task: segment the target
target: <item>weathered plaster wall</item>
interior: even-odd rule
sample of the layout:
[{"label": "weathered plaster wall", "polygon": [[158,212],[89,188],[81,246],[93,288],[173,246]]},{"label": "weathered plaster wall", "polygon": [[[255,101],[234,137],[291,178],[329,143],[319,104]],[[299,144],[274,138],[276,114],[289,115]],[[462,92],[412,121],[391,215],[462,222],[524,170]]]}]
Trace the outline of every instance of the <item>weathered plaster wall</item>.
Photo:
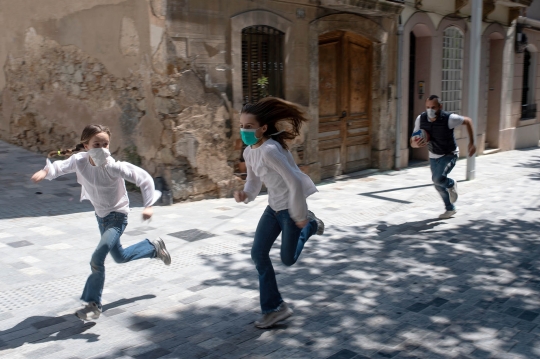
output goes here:
[{"label": "weathered plaster wall", "polygon": [[230,195],[238,181],[233,175],[232,155],[235,138],[231,132],[230,111],[226,98],[214,90],[205,88],[204,80],[188,61],[171,56],[171,42],[165,33],[165,0],[109,0],[75,1],[45,0],[37,3],[28,1],[1,1],[0,10],[0,138],[39,152],[71,147],[77,143],[83,127],[90,123],[102,123],[110,126],[113,134],[111,149],[115,158],[139,163],[154,176],[164,176],[172,186],[174,198],[183,200]]}]

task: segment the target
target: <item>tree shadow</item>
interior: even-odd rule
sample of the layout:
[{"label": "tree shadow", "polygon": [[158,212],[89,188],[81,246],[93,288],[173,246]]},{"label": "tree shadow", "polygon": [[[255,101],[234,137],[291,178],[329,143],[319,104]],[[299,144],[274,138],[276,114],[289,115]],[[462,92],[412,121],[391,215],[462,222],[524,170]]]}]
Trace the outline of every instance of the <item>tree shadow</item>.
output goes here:
[{"label": "tree shadow", "polygon": [[294,316],[268,331],[254,328],[253,322],[259,315],[257,274],[249,256],[250,244],[245,244],[240,254],[205,256],[205,265],[213,269],[214,277],[182,292],[179,302],[185,304],[163,313],[144,317],[135,325],[144,329],[140,332],[148,342],[119,349],[97,358],[105,359],[127,356],[135,358],[348,358],[540,358],[540,279],[538,235],[540,223],[518,218],[503,220],[470,220],[461,224],[449,224],[444,221],[426,220],[394,225],[379,223],[375,230],[364,234],[366,227],[330,228],[327,237],[312,237],[297,265],[288,268],[279,263],[279,250],[275,247],[271,253],[282,295],[295,311]]},{"label": "tree shadow", "polygon": [[[519,167],[532,168],[538,169],[536,168],[540,168],[540,156],[533,156],[535,157],[530,157],[527,162],[520,163],[515,166]],[[540,173],[533,173],[529,175],[529,178],[533,180],[540,181]]]},{"label": "tree shadow", "polygon": [[[33,316],[25,319],[11,328],[0,331],[0,351],[17,348],[27,343],[40,343],[51,342],[69,339],[80,339],[89,342],[95,342],[99,341],[99,335],[85,332],[97,324],[91,320],[87,322],[80,320],[75,314],[65,314],[57,317],[47,316]],[[155,295],[144,295],[142,296],[118,300],[103,306],[103,313],[120,306],[136,302],[142,300],[155,298]]]}]

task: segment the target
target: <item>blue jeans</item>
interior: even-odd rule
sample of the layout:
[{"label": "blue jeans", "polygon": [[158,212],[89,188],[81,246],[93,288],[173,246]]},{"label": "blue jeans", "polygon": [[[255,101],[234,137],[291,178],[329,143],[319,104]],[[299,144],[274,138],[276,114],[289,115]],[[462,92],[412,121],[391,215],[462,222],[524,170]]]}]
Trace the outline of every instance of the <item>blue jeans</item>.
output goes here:
[{"label": "blue jeans", "polygon": [[272,246],[282,231],[281,254],[281,260],[287,266],[293,265],[298,259],[306,242],[317,230],[317,222],[312,220],[302,229],[298,228],[295,223],[291,218],[287,210],[275,211],[268,205],[258,224],[251,253],[251,257],[255,264],[259,275],[260,299],[260,303],[263,314],[279,310],[279,308],[283,300],[277,286],[276,276],[269,255]]},{"label": "blue jeans", "polygon": [[105,259],[109,252],[117,263],[125,263],[134,260],[144,258],[154,258],[156,255],[155,247],[146,239],[127,248],[123,248],[120,242],[120,237],[124,231],[128,223],[126,214],[116,212],[112,212],[104,218],[96,216],[101,234],[101,239],[92,256],[90,264],[92,273],[88,278],[82,294],[81,299],[86,302],[94,302],[101,308],[101,298],[105,280]]},{"label": "blue jeans", "polygon": [[458,156],[454,154],[449,154],[442,157],[435,159],[430,159],[430,164],[432,175],[432,180],[437,190],[441,196],[444,202],[447,211],[455,210],[455,206],[450,202],[450,196],[449,198],[448,188],[454,187],[454,180],[448,177],[448,175],[454,167],[456,163]]}]

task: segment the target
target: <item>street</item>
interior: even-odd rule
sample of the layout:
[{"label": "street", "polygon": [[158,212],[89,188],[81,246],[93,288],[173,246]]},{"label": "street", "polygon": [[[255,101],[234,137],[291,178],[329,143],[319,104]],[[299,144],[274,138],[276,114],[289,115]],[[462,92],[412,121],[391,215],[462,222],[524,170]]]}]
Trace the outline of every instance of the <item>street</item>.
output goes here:
[{"label": "street", "polygon": [[360,177],[346,177],[318,184],[319,192],[308,198],[308,206],[326,223],[326,234],[310,238],[298,262],[290,268],[280,263],[278,239],[271,253],[281,294],[295,312],[292,317],[269,330],[256,329],[252,324],[260,315],[257,273],[249,254],[257,222],[268,201],[264,193],[252,204],[238,204],[232,199],[219,199],[155,207],[152,222],[142,222],[140,193],[131,193],[133,211],[121,242],[126,246],[146,238],[163,237],[173,258],[169,268],[157,260],[144,259],[121,265],[107,258],[103,315],[96,321],[82,322],[72,313],[82,306],[79,298],[90,269],[90,257],[99,240],[99,229],[89,201],[79,203],[80,189],[74,174],[33,185],[29,177],[44,166],[46,158],[0,141],[0,358],[100,358],[333,358],[540,358],[540,234],[538,185],[540,180],[540,148],[518,150],[477,157],[476,181],[464,181],[466,160],[460,160],[450,176],[459,183],[458,215],[448,220],[437,220],[445,208],[432,184],[429,166],[422,165],[397,171],[379,172]]}]

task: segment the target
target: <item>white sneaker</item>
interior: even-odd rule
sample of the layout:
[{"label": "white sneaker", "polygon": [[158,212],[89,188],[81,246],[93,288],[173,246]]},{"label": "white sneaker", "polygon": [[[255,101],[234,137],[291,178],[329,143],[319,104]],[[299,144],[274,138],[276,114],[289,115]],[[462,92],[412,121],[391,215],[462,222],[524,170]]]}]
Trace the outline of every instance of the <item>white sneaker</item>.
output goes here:
[{"label": "white sneaker", "polygon": [[448,188],[449,198],[451,203],[455,203],[457,201],[458,197],[457,187],[457,183],[458,182],[454,181],[454,185],[450,188]]},{"label": "white sneaker", "polygon": [[157,239],[151,240],[151,244],[155,247],[156,251],[156,258],[157,258],[163,261],[165,265],[170,265],[171,263],[171,257],[169,253],[166,248],[164,241],[160,238],[158,237]]},{"label": "white sneaker", "polygon": [[[75,315],[79,318],[83,320],[98,319],[102,311],[102,309],[94,302],[89,302],[89,303],[75,313]],[[91,313],[93,313],[89,316],[87,315]]]},{"label": "white sneaker", "polygon": [[277,323],[286,319],[292,315],[294,311],[288,307],[287,303],[283,302],[282,303],[279,310],[265,314],[259,320],[254,323],[256,327],[263,329],[271,327]]},{"label": "white sneaker", "polygon": [[448,219],[455,215],[457,211],[455,210],[450,210],[452,211],[447,211],[440,215],[439,218],[440,219]]},{"label": "white sneaker", "polygon": [[315,215],[312,211],[308,211],[307,219],[308,218],[309,220],[313,220],[312,219],[316,221],[318,226],[315,234],[318,235],[322,235],[324,232],[325,227],[324,222],[317,217]]}]

